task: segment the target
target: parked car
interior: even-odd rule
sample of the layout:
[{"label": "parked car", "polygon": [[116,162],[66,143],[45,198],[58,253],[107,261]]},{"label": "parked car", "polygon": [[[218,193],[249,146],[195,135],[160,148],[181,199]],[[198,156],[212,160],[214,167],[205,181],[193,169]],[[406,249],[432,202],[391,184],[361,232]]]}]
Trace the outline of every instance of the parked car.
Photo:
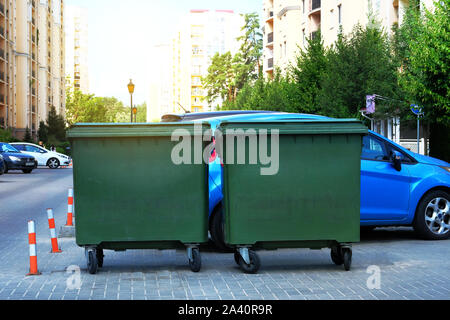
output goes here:
[{"label": "parked car", "polygon": [[24,143],[10,143],[12,145],[23,153],[31,155],[37,159],[39,166],[46,166],[52,169],[58,169],[61,165],[66,166],[70,164],[71,159],[66,155],[51,151],[37,145],[29,143]]},{"label": "parked car", "polygon": [[3,175],[4,173],[5,167],[5,163],[2,155],[0,153],[0,175]]},{"label": "parked car", "polygon": [[37,167],[37,163],[36,159],[32,156],[22,153],[11,145],[6,143],[0,143],[0,154],[4,160],[5,166],[4,173],[8,173],[11,170],[21,170],[24,174],[29,174]]},{"label": "parked car", "polygon": [[[413,226],[419,236],[424,239],[431,240],[444,240],[450,238],[450,164],[444,161],[414,153],[370,130],[368,135],[363,140],[363,147],[361,159],[361,227],[366,228],[372,228],[384,226]],[[224,249],[222,221],[222,171],[220,159],[212,157],[209,167],[210,213],[210,231],[212,240],[219,248]],[[189,114],[181,116],[172,115],[164,116],[161,121],[208,121],[214,130],[223,120],[253,120],[257,119],[276,120],[303,119],[318,120],[326,118],[322,116],[297,114],[275,113],[250,113],[246,112],[238,113],[234,111],[232,115],[228,116],[222,112],[218,117],[216,113],[206,113],[199,117],[194,114]]]}]

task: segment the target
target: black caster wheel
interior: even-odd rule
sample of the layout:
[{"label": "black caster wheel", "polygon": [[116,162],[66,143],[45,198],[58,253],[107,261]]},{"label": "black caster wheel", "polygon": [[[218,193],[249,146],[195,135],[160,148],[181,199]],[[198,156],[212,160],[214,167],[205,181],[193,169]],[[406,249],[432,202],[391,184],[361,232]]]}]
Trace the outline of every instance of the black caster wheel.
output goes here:
[{"label": "black caster wheel", "polygon": [[98,267],[101,268],[103,267],[104,259],[104,254],[103,249],[97,249],[96,252],[96,256],[98,264]]},{"label": "black caster wheel", "polygon": [[243,258],[239,254],[239,265],[240,267],[245,273],[249,274],[253,274],[257,273],[260,267],[260,261],[259,257],[255,252],[251,251],[249,251],[250,264],[246,264]]},{"label": "black caster wheel", "polygon": [[199,272],[201,269],[201,257],[200,252],[198,248],[194,248],[193,250],[192,248],[192,260],[189,261],[189,265],[192,272]]},{"label": "black caster wheel", "polygon": [[334,263],[338,266],[344,265],[343,264],[344,262],[343,257],[341,252],[341,248],[337,247],[331,249],[331,258],[333,262]]},{"label": "black caster wheel", "polygon": [[234,255],[234,260],[238,266],[239,264],[240,266],[240,257],[241,257],[239,253],[240,252],[235,252]]},{"label": "black caster wheel", "polygon": [[96,274],[98,270],[98,264],[96,252],[94,250],[90,250],[89,252],[88,250],[87,264],[88,272],[91,274]]},{"label": "black caster wheel", "polygon": [[352,250],[350,249],[343,249],[343,259],[344,267],[345,271],[350,271],[352,262]]}]

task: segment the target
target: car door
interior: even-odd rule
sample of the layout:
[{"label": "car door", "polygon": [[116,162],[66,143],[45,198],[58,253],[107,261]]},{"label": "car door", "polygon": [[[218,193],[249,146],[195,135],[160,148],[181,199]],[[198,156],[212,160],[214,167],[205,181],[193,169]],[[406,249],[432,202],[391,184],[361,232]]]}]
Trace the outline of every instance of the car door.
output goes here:
[{"label": "car door", "polygon": [[27,153],[33,156],[38,161],[38,165],[41,166],[45,166],[46,164],[46,156],[44,152],[46,151],[42,150],[41,152],[41,149],[37,147],[29,145],[25,145],[25,149]]},{"label": "car door", "polygon": [[374,135],[370,134],[363,139],[362,163],[361,168],[361,221],[379,221],[387,223],[401,221],[407,217],[408,213],[410,197],[410,184],[411,180],[408,166],[402,166],[401,171],[397,171],[392,164],[390,155],[391,149],[389,143]]}]

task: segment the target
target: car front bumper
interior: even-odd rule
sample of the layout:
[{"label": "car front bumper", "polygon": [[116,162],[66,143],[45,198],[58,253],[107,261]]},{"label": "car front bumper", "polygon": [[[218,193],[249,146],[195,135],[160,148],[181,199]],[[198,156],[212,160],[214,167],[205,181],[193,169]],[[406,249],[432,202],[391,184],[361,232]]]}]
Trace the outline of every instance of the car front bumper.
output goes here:
[{"label": "car front bumper", "polygon": [[[8,170],[18,170],[35,169],[37,166],[37,162],[34,160],[30,160],[26,159],[26,160],[17,161],[13,161],[7,160],[6,163]],[[28,163],[33,163],[33,165],[28,165]]]}]

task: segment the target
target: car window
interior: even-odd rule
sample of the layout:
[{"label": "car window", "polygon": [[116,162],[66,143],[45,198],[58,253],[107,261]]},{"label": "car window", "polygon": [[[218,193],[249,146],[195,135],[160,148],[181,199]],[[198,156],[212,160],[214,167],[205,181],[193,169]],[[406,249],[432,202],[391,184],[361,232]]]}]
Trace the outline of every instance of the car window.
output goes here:
[{"label": "car window", "polygon": [[29,152],[40,153],[40,149],[36,147],[28,145],[26,145],[25,148],[27,152]]},{"label": "car window", "polygon": [[25,149],[24,145],[21,145],[15,144],[14,147],[19,150],[21,151],[25,151]]},{"label": "car window", "polygon": [[384,161],[388,161],[389,159],[388,151],[384,142],[383,141],[372,136],[368,135],[363,138],[363,142],[362,159],[371,160]]},{"label": "car window", "polygon": [[21,151],[19,151],[15,148],[12,146],[8,144],[3,144],[5,143],[1,144],[0,145],[0,152],[11,152],[15,153],[14,152],[18,153]]}]

